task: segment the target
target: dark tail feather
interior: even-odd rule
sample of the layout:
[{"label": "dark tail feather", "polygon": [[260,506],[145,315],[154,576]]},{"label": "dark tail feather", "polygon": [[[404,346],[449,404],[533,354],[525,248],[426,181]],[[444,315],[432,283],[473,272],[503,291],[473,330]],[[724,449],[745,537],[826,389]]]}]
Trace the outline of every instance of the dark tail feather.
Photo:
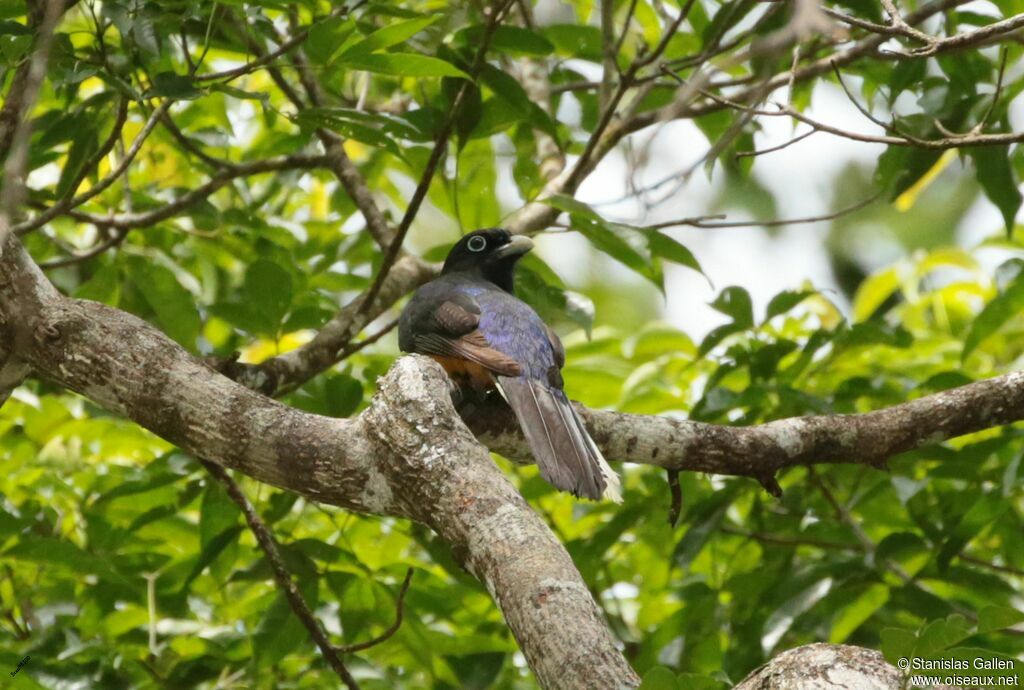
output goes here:
[{"label": "dark tail feather", "polygon": [[605,497],[616,502],[621,502],[618,477],[611,469],[592,440],[563,391],[546,386],[542,382],[521,377],[512,378],[498,376],[498,386],[515,413],[544,479],[556,487],[576,495],[596,500]]}]

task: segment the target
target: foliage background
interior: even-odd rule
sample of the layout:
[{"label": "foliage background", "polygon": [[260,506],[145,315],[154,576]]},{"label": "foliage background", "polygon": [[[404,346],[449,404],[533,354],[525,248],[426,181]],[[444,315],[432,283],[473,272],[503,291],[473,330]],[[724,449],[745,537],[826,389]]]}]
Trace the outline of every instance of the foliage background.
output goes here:
[{"label": "foliage background", "polygon": [[[565,337],[567,389],[588,406],[744,425],[800,414],[862,412],[1019,368],[1024,350],[1024,247],[1012,230],[1024,157],[1021,145],[961,149],[959,162],[941,152],[890,146],[872,170],[852,163],[833,181],[835,210],[881,191],[883,201],[827,223],[827,249],[839,292],[822,292],[795,274],[786,293],[751,296],[742,286],[721,286],[713,303],[722,324],[704,335],[664,323],[664,274],[700,268],[676,233],[646,228],[658,207],[640,205],[632,227],[609,222],[593,208],[563,197],[552,202],[568,213],[550,235],[573,233],[589,241],[558,239],[525,261],[519,287]],[[1024,567],[1024,438],[1016,425],[895,457],[886,472],[858,465],[788,471],[779,501],[748,480],[685,474],[683,519],[670,527],[665,476],[651,468],[625,467],[625,505],[585,504],[554,492],[531,467],[504,466],[566,544],[634,665],[653,687],[728,687],[779,650],[818,640],[864,645],[895,654],[960,646],[1021,658],[1024,638],[1003,628],[1020,621]],[[60,24],[33,124],[29,206],[44,207],[93,184],[116,165],[158,103],[171,99],[173,125],[153,128],[125,177],[77,209],[94,217],[144,215],[208,181],[223,165],[316,150],[315,127],[333,129],[394,218],[400,217],[478,39],[482,7],[476,3],[367,3],[343,17],[325,4],[115,0],[75,6]],[[194,459],[74,396],[33,380],[0,409],[0,661],[11,669],[30,654],[15,687],[326,687],[336,680],[288,608],[233,503]],[[260,360],[300,344],[368,283],[380,257],[354,204],[327,169],[313,167],[240,177],[168,218],[127,231],[63,214],[23,239],[44,266],[110,241],[112,250],[47,271],[66,293],[111,304],[144,317],[197,355]],[[238,477],[279,540],[293,574],[329,631],[348,643],[368,638],[392,623],[399,584],[409,566],[416,572],[399,633],[348,662],[366,688],[531,688],[535,683],[491,599],[425,527],[326,508]],[[596,86],[583,88],[603,61],[598,4],[579,0],[532,28],[516,13],[496,35],[490,64],[456,125],[457,138],[413,228],[410,247],[436,260],[461,231],[495,224],[542,188],[536,148],[539,131],[578,155],[601,110]],[[901,106],[900,127],[933,137],[935,119],[960,132],[980,122],[1008,132],[1022,88],[1021,46],[910,60],[870,59],[844,68],[858,96],[886,111]],[[685,215],[719,212],[763,221],[776,216],[771,157],[735,158],[760,144],[757,119],[728,134],[741,115],[726,108],[692,120],[710,145],[725,141],[706,166],[716,194]],[[751,2],[697,2],[663,57],[685,75],[708,44],[735,35],[743,46],[782,27],[785,15]],[[390,335],[284,398],[295,406],[337,417],[358,412],[397,353]],[[329,101],[298,113],[268,72],[259,68],[230,81],[191,77],[244,63],[253,47],[308,29],[304,52]],[[621,57],[624,65],[657,43],[664,23],[659,4],[611,3],[619,20],[634,6]],[[7,82],[31,50],[23,2],[0,2],[0,48]],[[1024,11],[1017,0],[947,10],[932,28],[951,33]],[[546,62],[556,92],[553,115],[535,105],[512,76],[529,59]],[[983,242],[956,247],[956,229],[981,194],[1006,220],[974,232]],[[722,68],[736,79],[784,70],[793,59],[791,51]],[[834,74],[797,86],[792,103],[813,113],[817,82],[834,89]],[[86,168],[115,125],[123,102],[127,118],[111,154]],[[676,85],[667,78],[650,91],[640,113],[671,100]],[[828,6],[876,22],[881,8],[853,0]],[[622,153],[632,174],[645,174],[639,143]],[[898,261],[877,266],[878,246],[901,248]],[[280,60],[286,85],[300,81],[294,60]],[[573,278],[570,290],[544,258]]]}]

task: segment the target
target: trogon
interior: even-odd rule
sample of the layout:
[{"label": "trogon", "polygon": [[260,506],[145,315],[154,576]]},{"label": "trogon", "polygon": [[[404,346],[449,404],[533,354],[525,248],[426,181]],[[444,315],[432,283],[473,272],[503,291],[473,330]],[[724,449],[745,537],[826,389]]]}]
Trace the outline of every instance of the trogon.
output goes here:
[{"label": "trogon", "polygon": [[399,345],[402,351],[428,355],[440,362],[456,385],[478,392],[497,390],[511,406],[543,476],[551,485],[580,497],[621,501],[619,480],[602,455],[564,393],[561,371],[566,357],[559,338],[530,306],[515,296],[513,285],[516,262],[534,246],[530,239],[498,228],[473,231],[454,245],[446,259],[439,277],[419,288],[401,314],[399,325]]}]

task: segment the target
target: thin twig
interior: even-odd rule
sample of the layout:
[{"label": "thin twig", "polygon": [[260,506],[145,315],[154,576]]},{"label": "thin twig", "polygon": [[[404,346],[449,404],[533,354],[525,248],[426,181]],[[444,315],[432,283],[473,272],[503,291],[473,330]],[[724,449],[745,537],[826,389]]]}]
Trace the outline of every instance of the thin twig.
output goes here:
[{"label": "thin twig", "polygon": [[776,227],[788,225],[829,221],[854,212],[868,206],[879,198],[880,192],[845,208],[825,214],[787,219],[775,219],[763,221],[718,221],[722,216],[705,216],[665,221],[644,226],[649,229],[659,229],[683,226],[688,226],[707,229],[750,227]]},{"label": "thin twig", "polygon": [[[229,82],[239,77],[250,73],[286,54],[302,44],[308,37],[310,28],[306,28],[298,32],[280,44],[276,50],[260,56],[255,60],[239,67],[221,71],[197,75],[193,78],[198,82],[215,81]],[[345,15],[350,11],[350,7],[343,5],[334,9],[327,17],[331,18]]]},{"label": "thin twig", "polygon": [[108,238],[104,241],[83,252],[66,257],[45,262],[40,262],[38,267],[47,270],[64,267],[86,261],[120,245],[127,236],[128,232],[126,229],[118,229]]},{"label": "thin twig", "polygon": [[906,37],[923,43],[928,46],[934,41],[933,37],[909,25],[908,25],[895,5],[894,0],[880,0],[883,7],[890,18],[890,25],[895,32]]},{"label": "thin twig", "polygon": [[627,10],[621,32],[615,45],[614,52],[616,56],[620,54],[625,41],[628,35],[630,27],[638,2],[638,0],[630,0],[630,4]]},{"label": "thin twig", "polygon": [[384,326],[374,334],[367,336],[358,342],[346,344],[339,352],[337,358],[339,362],[362,350],[378,341],[396,327],[399,323],[399,319],[395,318]]},{"label": "thin twig", "polygon": [[747,151],[739,151],[735,153],[735,158],[753,157],[772,153],[784,149],[805,139],[819,131],[812,128],[806,132],[791,139],[781,144],[767,148]]},{"label": "thin twig", "polygon": [[160,104],[152,113],[117,166],[113,169],[102,179],[83,193],[66,197],[53,206],[33,218],[16,225],[13,229],[16,234],[23,235],[40,227],[50,220],[64,213],[69,210],[77,208],[107,189],[125,173],[146,140],[160,119],[170,106],[172,101],[168,100]]},{"label": "thin twig", "polygon": [[228,495],[239,508],[271,567],[277,585],[288,601],[293,611],[306,628],[328,663],[349,690],[359,690],[358,683],[348,670],[341,658],[337,649],[331,643],[326,632],[309,607],[294,581],[282,557],[271,532],[237,484],[222,466],[203,460],[199,460],[214,478],[221,483]]},{"label": "thin twig", "polygon": [[257,160],[233,165],[217,172],[205,183],[185,193],[167,204],[143,212],[127,213],[117,216],[102,216],[85,213],[72,209],[66,209],[62,213],[82,222],[87,222],[100,227],[124,230],[150,226],[174,216],[198,201],[206,198],[235,179],[270,172],[298,169],[327,168],[329,164],[329,157],[321,155],[293,154],[267,159]]},{"label": "thin twig", "polygon": [[230,161],[214,157],[207,153],[183,132],[176,124],[171,117],[169,113],[165,113],[160,121],[163,126],[172,136],[184,150],[190,152],[213,169],[219,169],[229,167],[232,165]]},{"label": "thin twig", "polygon": [[611,122],[623,97],[633,85],[635,78],[640,71],[660,58],[672,37],[689,14],[695,0],[687,0],[686,4],[681,8],[675,20],[667,26],[659,42],[651,52],[634,60],[620,80],[618,87],[603,110],[596,126],[588,139],[583,151],[577,160],[564,185],[565,190],[575,190],[589,171],[588,167],[598,148],[604,139],[604,134]]},{"label": "thin twig", "polygon": [[396,599],[396,612],[394,621],[384,632],[364,642],[342,645],[336,648],[341,653],[351,653],[365,650],[380,644],[392,637],[398,631],[402,624],[404,616],[404,600],[410,586],[414,572],[413,568],[408,568]]},{"label": "thin twig", "polygon": [[843,78],[838,66],[833,63],[833,70],[837,81],[846,95],[848,99],[861,114],[870,121],[886,131],[909,140],[916,139],[896,128],[895,122],[886,123],[872,114],[869,109],[858,101],[846,84]]},{"label": "thin twig", "polygon": [[614,0],[600,0],[600,25],[602,37],[603,66],[601,84],[598,101],[601,107],[605,107],[611,95],[615,78],[619,73],[617,58],[617,47],[614,22],[615,4]]},{"label": "thin twig", "polygon": [[[784,535],[745,530],[729,526],[721,526],[719,531],[764,543],[782,546],[807,546],[821,549],[860,552],[860,548],[851,544],[799,536]],[[977,566],[995,571],[1017,576],[1024,577],[1024,569],[993,563],[969,554],[959,553],[956,557],[963,561]]]}]

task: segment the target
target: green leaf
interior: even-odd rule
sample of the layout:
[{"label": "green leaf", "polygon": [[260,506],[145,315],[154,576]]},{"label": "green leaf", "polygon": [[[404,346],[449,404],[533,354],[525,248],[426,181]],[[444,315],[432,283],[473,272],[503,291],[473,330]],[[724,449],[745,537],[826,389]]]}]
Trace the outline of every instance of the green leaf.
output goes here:
[{"label": "green leaf", "polygon": [[673,238],[659,231],[651,231],[648,236],[652,254],[691,269],[699,273],[707,279],[710,287],[710,281],[697,260],[690,250]]},{"label": "green leaf", "polygon": [[954,527],[947,532],[945,540],[937,556],[938,563],[944,568],[971,541],[977,537],[989,526],[996,523],[1003,513],[1010,509],[1010,504],[997,494],[993,493],[979,497],[956,523]]},{"label": "green leaf", "polygon": [[259,314],[269,333],[276,331],[291,305],[293,288],[291,275],[279,265],[266,259],[261,259],[250,265],[245,275],[244,290],[248,305]]},{"label": "green leaf", "polygon": [[957,644],[972,634],[972,627],[962,615],[954,614],[945,619],[937,620],[929,623],[919,635],[914,648],[914,656],[928,656],[933,655]]},{"label": "green leaf", "polygon": [[1003,146],[982,146],[969,149],[969,154],[975,165],[977,179],[986,195],[1002,214],[1008,235],[1012,235],[1015,219],[1024,199],[1019,189],[1019,182],[1010,163],[1008,144]]},{"label": "green leaf", "polygon": [[560,54],[596,62],[600,62],[603,58],[601,30],[595,26],[571,24],[557,24],[544,27],[543,34],[555,47]]},{"label": "green leaf", "polygon": [[203,547],[208,546],[217,535],[221,534],[238,523],[240,513],[238,508],[231,499],[222,485],[211,477],[207,480],[207,486],[204,492],[200,508],[200,542]]},{"label": "green leaf", "polygon": [[293,119],[300,125],[310,130],[320,127],[325,127],[341,134],[346,138],[383,149],[395,156],[404,160],[405,156],[403,151],[387,132],[383,132],[354,118],[339,117],[325,112],[332,109],[310,109],[299,112]]},{"label": "green leaf", "polygon": [[880,634],[881,642],[881,650],[885,659],[891,664],[896,665],[900,659],[908,659],[913,656],[917,637],[912,632],[902,629],[889,627],[882,629]]},{"label": "green leaf", "polygon": [[776,294],[770,301],[766,309],[765,324],[773,318],[789,311],[809,297],[818,293],[813,290],[792,291],[788,290]]},{"label": "green leaf", "polygon": [[961,359],[965,360],[980,344],[993,335],[1005,324],[1010,320],[1024,313],[1024,272],[1016,276],[1005,289],[987,304],[974,320],[964,341]]},{"label": "green leaf", "polygon": [[193,295],[181,285],[174,273],[164,266],[139,257],[131,257],[129,264],[131,271],[131,278],[155,314],[158,324],[165,333],[180,344],[190,349],[194,348],[200,327],[200,319]]},{"label": "green leaf", "polygon": [[162,97],[174,100],[192,100],[200,97],[203,93],[195,85],[192,79],[188,76],[178,74],[174,72],[161,72],[153,75],[151,88],[144,95],[149,98],[154,97]]},{"label": "green leaf", "polygon": [[889,200],[893,200],[920,180],[935,166],[943,152],[938,150],[925,149],[903,146],[891,146],[880,156],[875,175],[875,181],[878,187],[886,191]]},{"label": "green leaf", "polygon": [[731,286],[724,289],[710,305],[714,309],[732,318],[733,324],[740,328],[750,328],[754,324],[752,303],[749,294],[744,288],[737,286]]},{"label": "green leaf", "polygon": [[325,383],[325,396],[327,403],[327,413],[334,417],[348,417],[357,409],[363,398],[363,390],[361,382],[352,376],[341,374],[329,378]]},{"label": "green leaf", "polygon": [[[286,597],[282,594],[278,594],[261,619],[253,637],[253,655],[258,668],[268,668],[276,665],[288,654],[304,643],[309,644],[309,635],[302,623],[294,613]],[[311,583],[300,581],[299,586],[301,594],[309,606],[315,609],[318,600],[315,582]]]},{"label": "green leaf", "polygon": [[[519,55],[544,56],[550,55],[556,49],[551,41],[535,31],[520,27],[499,25],[493,32],[490,41],[490,47],[497,51]],[[453,41],[456,45],[474,47],[479,45],[484,35],[484,28],[480,24],[460,29],[453,37]]]},{"label": "green leaf", "polygon": [[56,189],[57,197],[64,197],[69,193],[72,182],[81,174],[89,160],[99,148],[98,133],[95,127],[88,126],[78,133],[72,143],[58,183]]},{"label": "green leaf", "polygon": [[672,561],[676,567],[686,570],[704,547],[712,535],[719,527],[724,519],[725,515],[735,496],[737,489],[735,483],[703,500],[690,510],[685,521],[689,526],[684,536],[677,544],[673,552]]},{"label": "green leaf", "polygon": [[471,79],[469,75],[451,64],[442,60],[413,53],[395,53],[377,54],[368,54],[344,55],[338,60],[353,69],[389,75],[412,77],[458,77],[466,79]]},{"label": "green leaf", "polygon": [[0,51],[8,64],[15,64],[25,56],[31,47],[32,43],[32,37],[27,35],[6,35],[0,37]]},{"label": "green leaf", "polygon": [[489,64],[484,64],[480,74],[481,81],[493,91],[505,104],[513,109],[520,119],[543,131],[557,141],[558,137],[556,124],[544,109],[531,99],[517,80],[506,72]]},{"label": "green leaf", "polygon": [[644,674],[643,678],[638,690],[678,690],[679,686],[674,672],[669,668],[662,666],[656,666]]},{"label": "green leaf", "polygon": [[337,51],[341,49],[355,30],[357,24],[351,18],[335,17],[330,17],[311,26],[306,40],[303,47],[312,62],[316,64],[326,64]]},{"label": "green leaf", "polygon": [[441,14],[427,17],[395,22],[372,33],[364,39],[350,46],[341,54],[340,59],[347,62],[352,58],[368,55],[376,51],[382,50],[402,43],[440,19]]},{"label": "green leaf", "polygon": [[202,549],[192,569],[179,590],[182,594],[187,592],[192,582],[229,546],[235,541],[244,529],[243,525],[237,525],[222,532],[211,539]]},{"label": "green leaf", "polygon": [[45,536],[33,535],[27,539],[16,541],[13,546],[2,553],[4,557],[19,560],[35,562],[41,565],[58,567],[77,574],[94,574],[110,582],[124,585],[127,581],[111,565],[106,559],[82,549],[68,540]]},{"label": "green leaf", "polygon": [[988,606],[979,611],[978,616],[978,633],[986,633],[1006,629],[1024,622],[1024,611],[1020,611],[1009,607],[993,606]]},{"label": "green leaf", "polygon": [[0,19],[12,19],[26,15],[26,4],[25,0],[0,0]]},{"label": "green leaf", "polygon": [[554,194],[541,199],[542,203],[564,212],[572,214],[577,214],[588,219],[598,222],[603,222],[602,217],[592,208],[588,205],[570,196],[562,194]]},{"label": "green leaf", "polygon": [[888,586],[877,582],[871,586],[850,603],[842,608],[833,620],[828,642],[835,644],[842,643],[873,615],[889,601],[890,592]]},{"label": "green leaf", "polygon": [[537,311],[545,321],[551,323],[563,319],[567,319],[584,330],[589,338],[595,316],[595,307],[593,301],[585,295],[564,289],[557,280],[551,280],[543,274],[550,270],[534,256],[530,256],[520,264],[517,270],[516,285],[516,293]]},{"label": "green leaf", "polygon": [[663,291],[663,278],[660,270],[652,264],[651,256],[645,251],[647,248],[645,238],[637,229],[622,224],[593,221],[588,218],[573,214],[572,219],[572,227],[586,237],[595,247],[651,281]]},{"label": "green leaf", "polygon": [[107,264],[94,273],[91,278],[80,285],[74,292],[75,298],[101,302],[109,305],[116,306],[120,297],[122,276],[120,271],[116,264]]},{"label": "green leaf", "polygon": [[900,275],[896,268],[888,268],[870,276],[861,283],[856,292],[853,302],[853,320],[860,322],[868,320],[900,287]]}]

